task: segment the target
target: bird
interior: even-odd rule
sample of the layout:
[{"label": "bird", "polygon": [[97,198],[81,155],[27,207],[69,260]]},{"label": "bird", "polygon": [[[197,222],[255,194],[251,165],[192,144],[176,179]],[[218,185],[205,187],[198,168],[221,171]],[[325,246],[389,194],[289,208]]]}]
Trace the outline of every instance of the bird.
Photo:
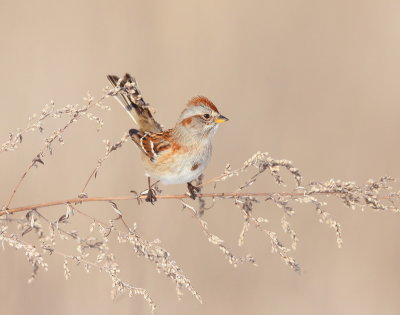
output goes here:
[{"label": "bird", "polygon": [[205,170],[211,158],[212,150],[212,145],[211,141],[221,123],[228,121],[228,118],[222,115],[214,104],[205,96],[196,96],[190,99],[180,115],[176,124],[173,128],[164,130],[154,118],[148,106],[141,96],[134,78],[127,73],[121,78],[115,75],[108,75],[107,78],[118,92],[114,95],[138,125],[138,129],[129,129],[129,135],[141,152],[141,157],[148,180],[148,189],[146,201],[153,203],[157,200],[155,192],[151,187],[151,178],[158,180],[163,184],[179,184],[186,183],[189,191],[189,196],[194,200],[200,189],[190,183],[197,179]]}]

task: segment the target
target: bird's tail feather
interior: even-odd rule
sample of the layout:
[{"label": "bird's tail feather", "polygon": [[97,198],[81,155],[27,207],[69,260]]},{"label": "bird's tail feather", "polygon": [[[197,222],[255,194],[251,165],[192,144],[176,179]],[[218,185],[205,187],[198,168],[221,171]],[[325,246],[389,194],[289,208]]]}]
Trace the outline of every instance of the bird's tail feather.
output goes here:
[{"label": "bird's tail feather", "polygon": [[[118,87],[119,91],[116,93],[115,97],[120,104],[125,109],[132,119],[139,127],[140,130],[144,132],[153,132],[157,133],[162,131],[162,127],[154,118],[149,109],[147,105],[141,96],[136,83],[135,79],[128,74],[126,74],[121,78],[115,75],[107,75],[108,79],[113,86],[114,87]],[[134,109],[135,114],[132,113]]]}]

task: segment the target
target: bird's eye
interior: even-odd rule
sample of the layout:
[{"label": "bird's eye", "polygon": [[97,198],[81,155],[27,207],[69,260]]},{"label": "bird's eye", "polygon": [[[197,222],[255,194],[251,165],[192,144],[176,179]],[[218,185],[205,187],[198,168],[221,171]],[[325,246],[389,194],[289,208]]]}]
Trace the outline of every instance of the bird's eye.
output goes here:
[{"label": "bird's eye", "polygon": [[206,119],[209,119],[210,117],[210,115],[209,114],[205,114],[202,116]]}]

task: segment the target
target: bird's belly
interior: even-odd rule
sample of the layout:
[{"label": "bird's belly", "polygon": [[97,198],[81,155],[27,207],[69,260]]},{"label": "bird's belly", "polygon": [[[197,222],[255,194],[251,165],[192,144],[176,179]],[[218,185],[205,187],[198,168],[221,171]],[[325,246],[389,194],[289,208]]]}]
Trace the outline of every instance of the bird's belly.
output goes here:
[{"label": "bird's belly", "polygon": [[166,184],[177,184],[186,183],[190,182],[200,176],[201,172],[195,172],[197,173],[191,172],[192,173],[184,172],[179,172],[181,173],[163,175],[159,177],[161,183]]},{"label": "bird's belly", "polygon": [[186,156],[182,156],[178,159],[170,160],[163,165],[159,165],[156,172],[154,168],[151,172],[148,168],[147,173],[152,177],[157,178],[164,184],[178,184],[190,182],[200,176],[206,168],[211,156],[211,148],[200,154],[195,154],[199,152],[190,152],[193,154],[187,154]]},{"label": "bird's belly", "polygon": [[178,184],[190,182],[195,179],[199,177],[207,166],[208,161],[198,161],[200,162],[185,163],[179,167],[176,167],[173,172],[166,173],[159,176],[160,181],[164,184]]}]

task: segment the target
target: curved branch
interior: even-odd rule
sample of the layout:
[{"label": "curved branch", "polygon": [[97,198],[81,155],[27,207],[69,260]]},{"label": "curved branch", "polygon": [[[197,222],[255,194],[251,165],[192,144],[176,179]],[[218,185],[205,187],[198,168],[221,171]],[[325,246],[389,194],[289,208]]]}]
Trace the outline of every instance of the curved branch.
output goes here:
[{"label": "curved branch", "polygon": [[[47,202],[36,204],[19,207],[0,211],[0,216],[8,214],[53,206],[67,204],[75,204],[88,202],[103,201],[133,200],[140,201],[146,199],[146,195],[141,195],[137,196],[133,195],[127,196],[96,197],[80,198],[74,198],[62,200]],[[208,193],[198,194],[197,196],[201,198],[223,198],[246,197],[267,197],[275,195],[282,196],[287,196],[300,197],[306,195],[300,191],[299,193],[291,192],[270,193],[266,192],[262,193],[260,192],[256,193],[244,192],[233,192],[227,193],[221,192],[223,193]],[[157,195],[157,199],[183,199],[190,198],[190,196],[186,194],[181,194],[179,195]],[[317,193],[312,193],[312,195],[341,195],[337,192],[315,192]],[[387,196],[384,196],[383,199],[391,199]]]}]

